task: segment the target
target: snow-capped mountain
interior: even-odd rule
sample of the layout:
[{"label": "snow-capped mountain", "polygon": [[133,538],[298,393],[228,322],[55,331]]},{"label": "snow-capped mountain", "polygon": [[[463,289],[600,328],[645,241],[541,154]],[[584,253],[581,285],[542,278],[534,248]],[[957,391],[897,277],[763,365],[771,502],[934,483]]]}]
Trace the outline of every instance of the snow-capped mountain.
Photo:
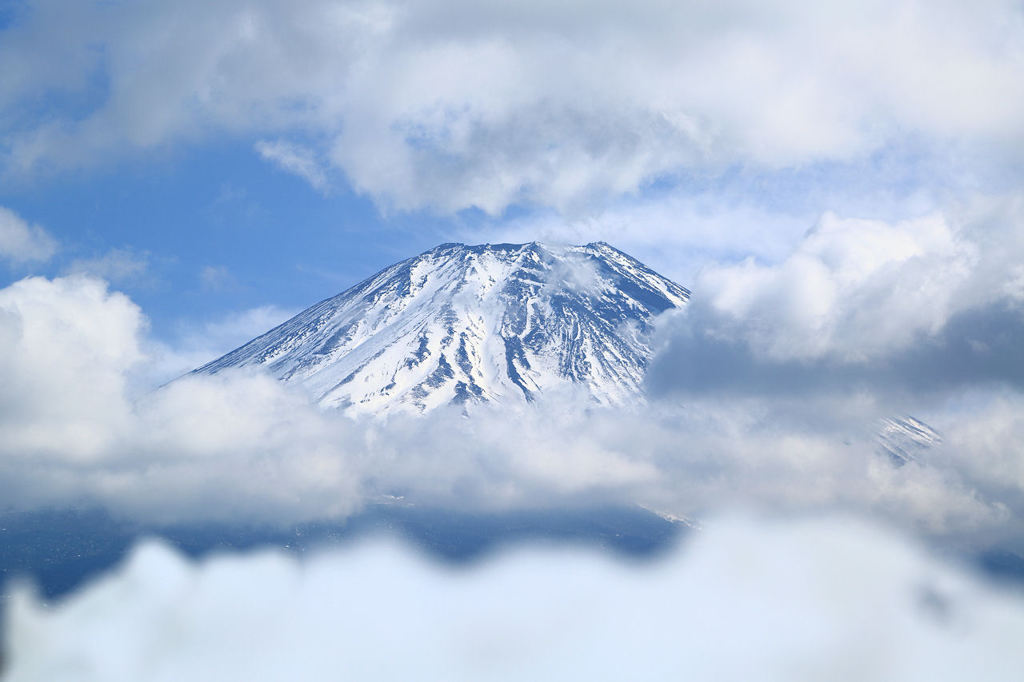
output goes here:
[{"label": "snow-capped mountain", "polygon": [[195,371],[210,374],[232,367],[260,366],[283,381],[300,383],[321,405],[353,412],[382,413],[397,409],[423,412],[450,403],[528,401],[545,392],[576,386],[601,405],[636,402],[651,352],[649,337],[656,315],[687,303],[689,291],[607,244],[602,242],[578,246],[550,246],[537,243],[479,245],[445,244],[387,268],[337,296],[318,303],[265,334]]},{"label": "snow-capped mountain", "polygon": [[942,436],[927,424],[911,416],[906,416],[902,418],[883,418],[876,440],[880,452],[889,456],[895,465],[902,466],[909,462],[917,460],[926,451],[942,442]]}]

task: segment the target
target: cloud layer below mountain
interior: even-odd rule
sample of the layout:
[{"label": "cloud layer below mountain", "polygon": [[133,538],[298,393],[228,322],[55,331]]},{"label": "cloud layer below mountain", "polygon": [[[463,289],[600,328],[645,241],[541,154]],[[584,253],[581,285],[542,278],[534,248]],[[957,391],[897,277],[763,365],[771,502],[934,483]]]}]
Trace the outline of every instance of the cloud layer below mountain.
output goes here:
[{"label": "cloud layer below mountain", "polygon": [[[571,395],[548,396],[541,405],[479,409],[469,421],[453,411],[381,421],[344,419],[311,406],[306,397],[264,376],[243,373],[182,379],[150,393],[142,379],[184,356],[148,338],[145,316],[127,297],[86,276],[24,279],[0,291],[0,474],[14,508],[93,503],[149,521],[264,519],[281,523],[347,515],[369,501],[400,496],[412,502],[473,509],[635,502],[677,516],[698,517],[722,505],[752,503],[775,509],[854,509],[891,518],[919,530],[971,542],[1023,541],[1024,479],[1017,457],[1024,436],[1022,370],[1016,349],[1023,345],[1021,300],[1014,263],[1019,206],[1003,201],[961,216],[935,215],[894,224],[826,216],[774,266],[751,261],[705,269],[689,307],[662,322],[646,405],[635,410],[595,411]],[[897,468],[879,453],[875,439],[880,419],[910,412],[942,432],[945,440],[919,461]]]}]

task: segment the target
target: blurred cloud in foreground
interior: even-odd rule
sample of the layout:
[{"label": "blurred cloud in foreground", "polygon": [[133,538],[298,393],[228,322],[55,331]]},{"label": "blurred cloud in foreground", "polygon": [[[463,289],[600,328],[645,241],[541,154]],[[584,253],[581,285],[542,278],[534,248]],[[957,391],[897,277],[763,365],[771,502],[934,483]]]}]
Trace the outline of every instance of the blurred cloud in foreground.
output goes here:
[{"label": "blurred cloud in foreground", "polygon": [[44,606],[27,585],[14,590],[7,605],[5,682],[61,679],[71,675],[78,680],[146,680],[409,679],[427,680],[528,679],[959,680],[1009,679],[1024,666],[1024,597],[1003,591],[930,555],[903,536],[848,518],[783,521],[736,516],[713,519],[702,532],[661,561],[631,565],[606,555],[550,547],[521,549],[460,570],[436,565],[396,544],[380,541],[300,560],[275,552],[221,557],[194,564],[154,541],[140,545],[123,567],[54,607]]}]

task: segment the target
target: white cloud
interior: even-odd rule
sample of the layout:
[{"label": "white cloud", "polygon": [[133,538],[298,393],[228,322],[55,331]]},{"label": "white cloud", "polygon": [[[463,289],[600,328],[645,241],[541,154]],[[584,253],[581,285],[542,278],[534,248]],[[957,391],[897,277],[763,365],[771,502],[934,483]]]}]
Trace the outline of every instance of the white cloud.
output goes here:
[{"label": "white cloud", "polygon": [[23,587],[9,599],[5,681],[24,682],[72,676],[78,680],[274,680],[290,678],[314,681],[371,677],[382,680],[749,679],[766,680],[1006,680],[1023,667],[1024,603],[1018,593],[1002,591],[924,552],[914,541],[878,527],[841,518],[773,522],[736,516],[716,520],[670,556],[650,564],[628,565],[578,550],[524,549],[457,572],[433,565],[392,544],[369,544],[300,561],[277,553],[219,557],[194,564],[155,542],[138,547],[121,569],[51,608]]},{"label": "white cloud", "polygon": [[187,345],[205,344],[209,348],[214,348],[216,353],[223,354],[264,333],[293,316],[298,311],[285,309],[272,305],[264,305],[229,314],[224,317],[195,328],[186,329],[183,342]]},{"label": "white cloud", "polygon": [[326,172],[322,164],[317,158],[315,152],[309,148],[282,140],[268,141],[258,141],[255,147],[261,157],[278,165],[283,169],[304,179],[315,189],[322,191],[326,189],[328,183]]},{"label": "white cloud", "polygon": [[0,206],[0,259],[5,259],[15,263],[37,262],[49,260],[57,251],[57,241],[40,226],[29,224],[12,211]]},{"label": "white cloud", "polygon": [[143,372],[134,372],[139,385],[147,388],[161,385],[179,377],[223,355],[271,329],[294,315],[297,311],[283,309],[273,305],[265,305],[227,314],[220,318],[200,324],[192,322],[180,324],[171,342],[148,341],[145,346],[148,361]]},{"label": "white cloud", "polygon": [[217,291],[228,289],[237,284],[234,277],[226,266],[220,266],[208,265],[201,268],[199,275],[199,280],[201,285],[204,290]]},{"label": "white cloud", "polygon": [[[975,391],[967,391],[955,401],[956,412],[967,417],[956,422],[948,432],[949,445],[938,456],[955,462],[964,473],[966,479],[979,487],[991,487],[1012,486],[1024,481],[1024,463],[1019,455],[1019,449],[1006,444],[1024,442],[1024,397],[1020,393],[1005,391],[990,395],[980,395]],[[979,410],[978,402],[985,407]]]},{"label": "white cloud", "polygon": [[122,294],[109,292],[103,282],[82,277],[51,280],[40,278],[23,279],[0,291],[0,458],[4,463],[54,460],[74,462],[108,457],[115,448],[120,434],[130,423],[130,410],[124,395],[126,374],[142,357],[138,344],[145,323],[139,308]]},{"label": "white cloud", "polygon": [[942,328],[953,313],[983,302],[963,295],[966,287],[977,275],[980,249],[965,238],[964,229],[939,214],[890,224],[882,221],[845,219],[826,213],[786,259],[776,264],[760,264],[750,258],[736,265],[710,266],[700,274],[694,288],[699,306],[703,306],[712,335],[722,338],[746,340],[755,351],[776,360],[803,360],[831,356],[854,362],[883,357],[921,341]]},{"label": "white cloud", "polygon": [[783,259],[813,221],[813,215],[792,214],[758,206],[756,192],[752,188],[741,200],[709,192],[693,196],[675,195],[617,202],[598,214],[569,218],[551,213],[495,222],[463,229],[458,238],[464,242],[517,243],[539,241],[557,244],[581,244],[596,241],[605,241],[626,252],[660,273],[687,287],[691,287],[699,270],[709,263],[730,262],[740,253],[768,263]]},{"label": "white cloud", "polygon": [[[908,526],[970,543],[972,533],[983,528],[997,536],[1016,533],[1024,506],[1024,482],[978,475],[988,462],[999,472],[1015,446],[1020,418],[983,440],[958,436],[983,427],[993,415],[1013,416],[1000,402],[980,399],[968,408],[932,403],[923,418],[949,437],[925,461],[896,469],[875,454],[873,431],[877,418],[894,414],[885,394],[864,390],[789,397],[753,389],[738,397],[693,396],[682,406],[653,401],[640,411],[592,409],[557,396],[536,405],[482,409],[466,420],[458,410],[436,412],[428,418],[394,416],[386,421],[352,420],[315,408],[305,396],[265,376],[240,373],[188,378],[138,396],[138,377],[165,360],[145,337],[145,320],[132,302],[93,279],[75,277],[54,280],[26,279],[0,291],[0,486],[8,491],[4,502],[16,509],[86,502],[146,520],[256,520],[283,523],[346,515],[367,502],[400,494],[410,503],[482,509],[637,503],[678,516],[698,517],[724,504],[755,503],[779,509],[853,508],[886,515]],[[268,313],[257,311],[237,318],[240,327],[269,322]]]},{"label": "white cloud", "polygon": [[1014,267],[1011,271],[1010,276],[1004,287],[1004,293],[1013,300],[1019,303],[1024,303],[1024,265]]},{"label": "white cloud", "polygon": [[[387,207],[456,210],[473,205],[497,214],[512,202],[532,202],[567,209],[640,190],[653,179],[682,170],[713,174],[735,164],[774,169],[823,161],[856,160],[910,138],[1019,160],[1024,110],[1021,8],[1011,0],[986,0],[981,4],[909,0],[808,6],[797,2],[632,3],[628,12],[615,3],[382,2],[194,2],[151,5],[89,4],[72,8],[42,0],[20,10],[0,43],[6,77],[0,82],[0,111],[5,114],[6,170],[16,174],[47,165],[72,166],[224,131],[270,139],[312,135],[328,140],[327,157],[355,187]],[[304,153],[270,143],[275,157],[297,171],[319,178]],[[87,103],[72,112],[45,108],[49,96]]]},{"label": "white cloud", "polygon": [[149,254],[145,252],[137,252],[129,248],[115,248],[98,257],[74,259],[66,269],[66,273],[74,275],[86,275],[113,283],[120,284],[137,281],[145,275],[149,267]]}]

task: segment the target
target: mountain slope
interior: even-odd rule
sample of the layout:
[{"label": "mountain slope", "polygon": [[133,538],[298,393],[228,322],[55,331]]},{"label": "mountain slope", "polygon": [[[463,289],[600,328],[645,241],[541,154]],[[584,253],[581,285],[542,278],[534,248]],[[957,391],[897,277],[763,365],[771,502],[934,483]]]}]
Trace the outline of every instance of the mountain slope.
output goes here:
[{"label": "mountain slope", "polygon": [[906,416],[901,418],[886,418],[882,420],[881,427],[876,438],[878,450],[889,457],[896,466],[902,466],[910,462],[919,460],[926,451],[943,442],[940,434],[927,424],[911,416]]},{"label": "mountain slope", "polygon": [[599,404],[620,404],[636,400],[651,351],[648,339],[656,315],[686,302],[690,292],[613,247],[601,242],[580,246],[549,246],[536,243],[483,245],[444,244],[388,268],[333,298],[320,302],[267,333],[195,371],[212,374],[230,367],[260,366],[283,381],[301,383],[321,405],[353,412],[382,413],[396,408],[421,412],[452,403],[529,400],[544,392],[573,386],[584,389]]}]

